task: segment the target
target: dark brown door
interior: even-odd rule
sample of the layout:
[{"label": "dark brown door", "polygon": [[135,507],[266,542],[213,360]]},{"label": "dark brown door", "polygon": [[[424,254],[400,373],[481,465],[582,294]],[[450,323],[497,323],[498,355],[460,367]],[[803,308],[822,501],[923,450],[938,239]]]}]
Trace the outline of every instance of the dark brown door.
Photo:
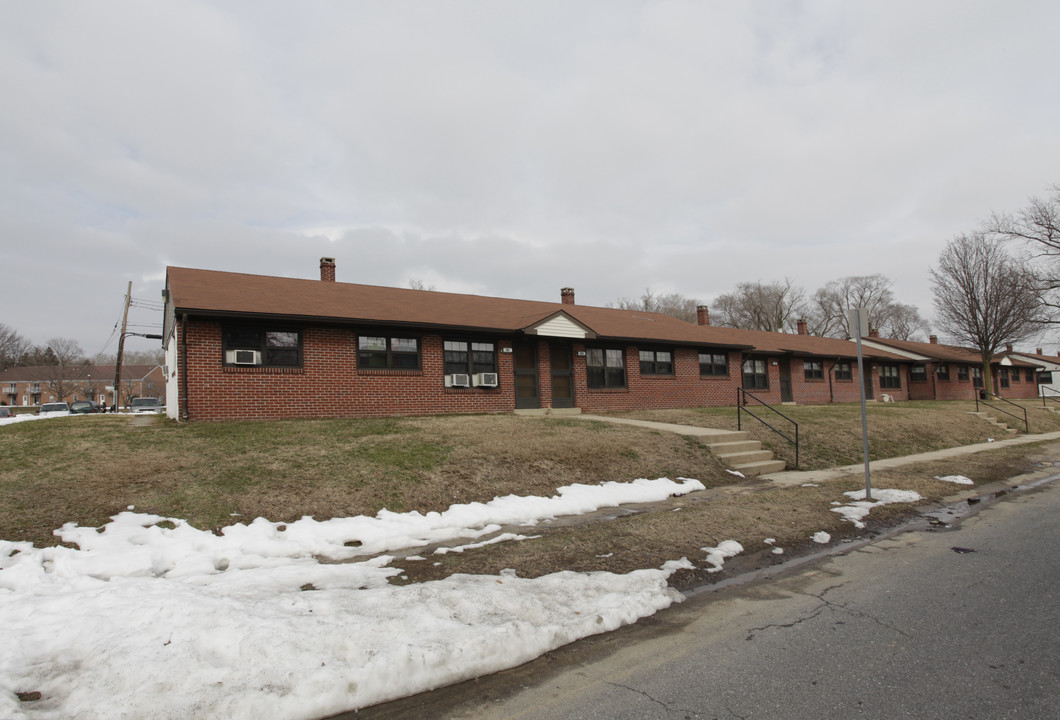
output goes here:
[{"label": "dark brown door", "polygon": [[791,360],[783,357],[780,361],[779,372],[780,370],[780,384],[781,402],[788,403],[793,401],[791,382]]},{"label": "dark brown door", "polygon": [[573,369],[571,347],[563,344],[553,344],[550,348],[552,404],[552,408],[571,408],[575,407],[574,398]]},{"label": "dark brown door", "polygon": [[864,396],[866,400],[870,400],[874,399],[871,365],[863,364],[864,370],[863,384],[864,390]]},{"label": "dark brown door", "polygon": [[516,408],[521,409],[539,408],[540,404],[538,388],[538,377],[536,351],[534,345],[529,343],[515,342],[513,346],[515,382]]}]

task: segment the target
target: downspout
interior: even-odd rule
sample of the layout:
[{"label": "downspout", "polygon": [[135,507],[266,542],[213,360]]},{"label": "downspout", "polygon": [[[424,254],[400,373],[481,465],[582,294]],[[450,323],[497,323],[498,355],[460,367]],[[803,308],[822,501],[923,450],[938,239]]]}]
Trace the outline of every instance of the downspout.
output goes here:
[{"label": "downspout", "polygon": [[841,359],[837,357],[833,362],[831,369],[828,374],[830,403],[831,404],[835,403],[834,394],[834,390],[833,379],[835,368],[840,360]]},{"label": "downspout", "polygon": [[188,407],[187,346],[187,323],[188,317],[186,313],[182,315],[181,324],[181,356],[180,360],[181,374],[181,390],[182,396],[180,404],[180,416],[185,421],[189,419]]}]

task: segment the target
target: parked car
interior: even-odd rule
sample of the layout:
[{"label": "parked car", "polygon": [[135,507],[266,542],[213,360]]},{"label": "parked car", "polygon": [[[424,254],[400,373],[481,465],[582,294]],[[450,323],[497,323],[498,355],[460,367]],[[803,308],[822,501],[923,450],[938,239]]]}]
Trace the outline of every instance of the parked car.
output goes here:
[{"label": "parked car", "polygon": [[88,400],[82,400],[80,401],[76,401],[70,404],[70,412],[74,414],[80,414],[99,413],[100,411],[99,405],[96,402]]},{"label": "parked car", "polygon": [[46,403],[42,404],[38,412],[41,415],[49,414],[70,413],[70,407],[68,403],[64,402],[53,402],[51,403]]},{"label": "parked car", "polygon": [[132,399],[130,407],[132,413],[159,413],[164,411],[164,407],[158,398],[154,397],[141,397]]},{"label": "parked car", "polygon": [[0,406],[0,419],[14,417],[15,413],[7,406]]}]

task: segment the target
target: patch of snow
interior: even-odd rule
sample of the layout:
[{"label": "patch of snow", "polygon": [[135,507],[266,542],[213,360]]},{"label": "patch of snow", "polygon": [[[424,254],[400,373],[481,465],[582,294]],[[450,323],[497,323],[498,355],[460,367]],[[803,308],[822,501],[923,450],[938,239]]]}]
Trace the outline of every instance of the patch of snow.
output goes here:
[{"label": "patch of snow", "polygon": [[[0,617],[4,617],[4,638],[0,645],[0,717],[25,720],[31,717],[154,718],[217,717],[262,720],[324,717],[515,666],[571,641],[631,623],[684,598],[666,584],[673,571],[693,566],[685,559],[626,574],[566,572],[525,580],[506,570],[497,576],[454,575],[444,580],[404,586],[391,585],[390,579],[403,573],[387,554],[358,562],[332,562],[488,532],[510,522],[534,523],[541,519],[630,502],[642,502],[703,488],[699,482],[661,480],[560,488],[554,498],[504,498],[451,508],[443,513],[381,513],[374,517],[272,523],[262,518],[226,527],[219,536],[177,519],[123,511],[99,530],[67,524],[55,533],[72,547],[37,548],[26,542],[0,541]],[[15,692],[41,692],[41,701],[20,702]]]},{"label": "patch of snow", "polygon": [[818,531],[812,536],[812,540],[816,543],[823,544],[827,544],[832,539],[829,533],[822,531]]},{"label": "patch of snow", "polygon": [[855,500],[854,502],[832,508],[832,512],[838,513],[846,520],[850,521],[858,528],[865,528],[863,518],[867,516],[872,509],[879,506],[896,503],[910,503],[919,501],[923,499],[916,491],[889,489],[872,489],[873,501],[864,501],[867,491],[863,490],[849,491],[843,494]]},{"label": "patch of snow", "polygon": [[737,476],[743,478],[746,476],[741,472],[729,469],[726,469],[726,472],[735,476]]},{"label": "patch of snow", "polygon": [[974,485],[974,481],[962,475],[954,475],[950,476],[935,476],[935,479],[946,482],[964,485]]},{"label": "patch of snow", "polygon": [[717,572],[723,569],[724,560],[743,552],[744,549],[740,543],[734,540],[725,540],[716,547],[704,547],[700,549],[706,553],[705,561],[713,567],[707,568],[707,572]]}]

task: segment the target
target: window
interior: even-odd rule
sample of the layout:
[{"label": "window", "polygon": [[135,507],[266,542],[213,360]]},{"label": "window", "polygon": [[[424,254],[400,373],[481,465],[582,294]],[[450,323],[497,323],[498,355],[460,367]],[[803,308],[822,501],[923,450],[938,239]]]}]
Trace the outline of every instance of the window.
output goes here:
[{"label": "window", "polygon": [[805,360],[804,364],[805,380],[823,380],[823,366],[821,361],[817,361]]},{"label": "window", "polygon": [[457,340],[445,340],[444,345],[444,374],[471,374],[496,372],[496,348],[495,343]]},{"label": "window", "polygon": [[1011,381],[1014,383],[1021,383],[1021,374],[1019,368],[1013,368],[1011,371]]},{"label": "window", "polygon": [[1028,368],[1025,372],[1025,378],[1026,382],[1030,382],[1031,383],[1035,382],[1035,370]]},{"label": "window", "polygon": [[943,363],[939,365],[936,369],[936,375],[939,380],[946,381],[950,381],[950,373],[948,364]]},{"label": "window", "polygon": [[967,382],[969,379],[969,370],[968,366],[963,365],[958,367],[958,381],[963,382]]},{"label": "window", "polygon": [[[301,332],[297,330],[248,326],[233,326],[224,329],[223,337],[224,361],[226,365],[256,365],[278,367],[300,367],[302,363],[302,339]],[[250,351],[250,353],[241,353],[237,351]]]},{"label": "window", "polygon": [[880,385],[881,389],[898,389],[901,387],[899,369],[898,365],[880,365],[879,371],[880,377]]},{"label": "window", "polygon": [[700,376],[728,377],[729,373],[728,366],[728,355],[724,354],[708,353],[700,352],[699,356]]},{"label": "window", "polygon": [[612,348],[588,348],[586,352],[587,383],[589,388],[603,388],[626,387],[624,350]]},{"label": "window", "polygon": [[744,361],[742,368],[743,374],[743,385],[745,389],[766,389],[769,387],[766,361],[757,359],[749,359]]},{"label": "window", "polygon": [[639,354],[640,372],[643,375],[670,375],[674,374],[673,353],[669,351],[641,350]]},{"label": "window", "polygon": [[852,372],[852,365],[850,361],[837,361],[834,367],[834,371],[836,380],[852,381],[853,377]]},{"label": "window", "polygon": [[1050,385],[1052,382],[1052,371],[1045,371],[1037,373],[1037,383],[1041,385]]},{"label": "window", "polygon": [[973,384],[974,387],[981,388],[983,387],[982,369],[977,366],[970,367]]},{"label": "window", "polygon": [[1010,382],[1009,368],[1002,365],[999,369],[1000,388],[1009,388]]},{"label": "window", "polygon": [[357,360],[359,369],[382,369],[415,370],[420,369],[419,342],[417,338],[382,336],[358,336],[358,355]]},{"label": "window", "polygon": [[910,370],[910,381],[915,382],[926,382],[927,378],[926,364],[913,364]]}]

